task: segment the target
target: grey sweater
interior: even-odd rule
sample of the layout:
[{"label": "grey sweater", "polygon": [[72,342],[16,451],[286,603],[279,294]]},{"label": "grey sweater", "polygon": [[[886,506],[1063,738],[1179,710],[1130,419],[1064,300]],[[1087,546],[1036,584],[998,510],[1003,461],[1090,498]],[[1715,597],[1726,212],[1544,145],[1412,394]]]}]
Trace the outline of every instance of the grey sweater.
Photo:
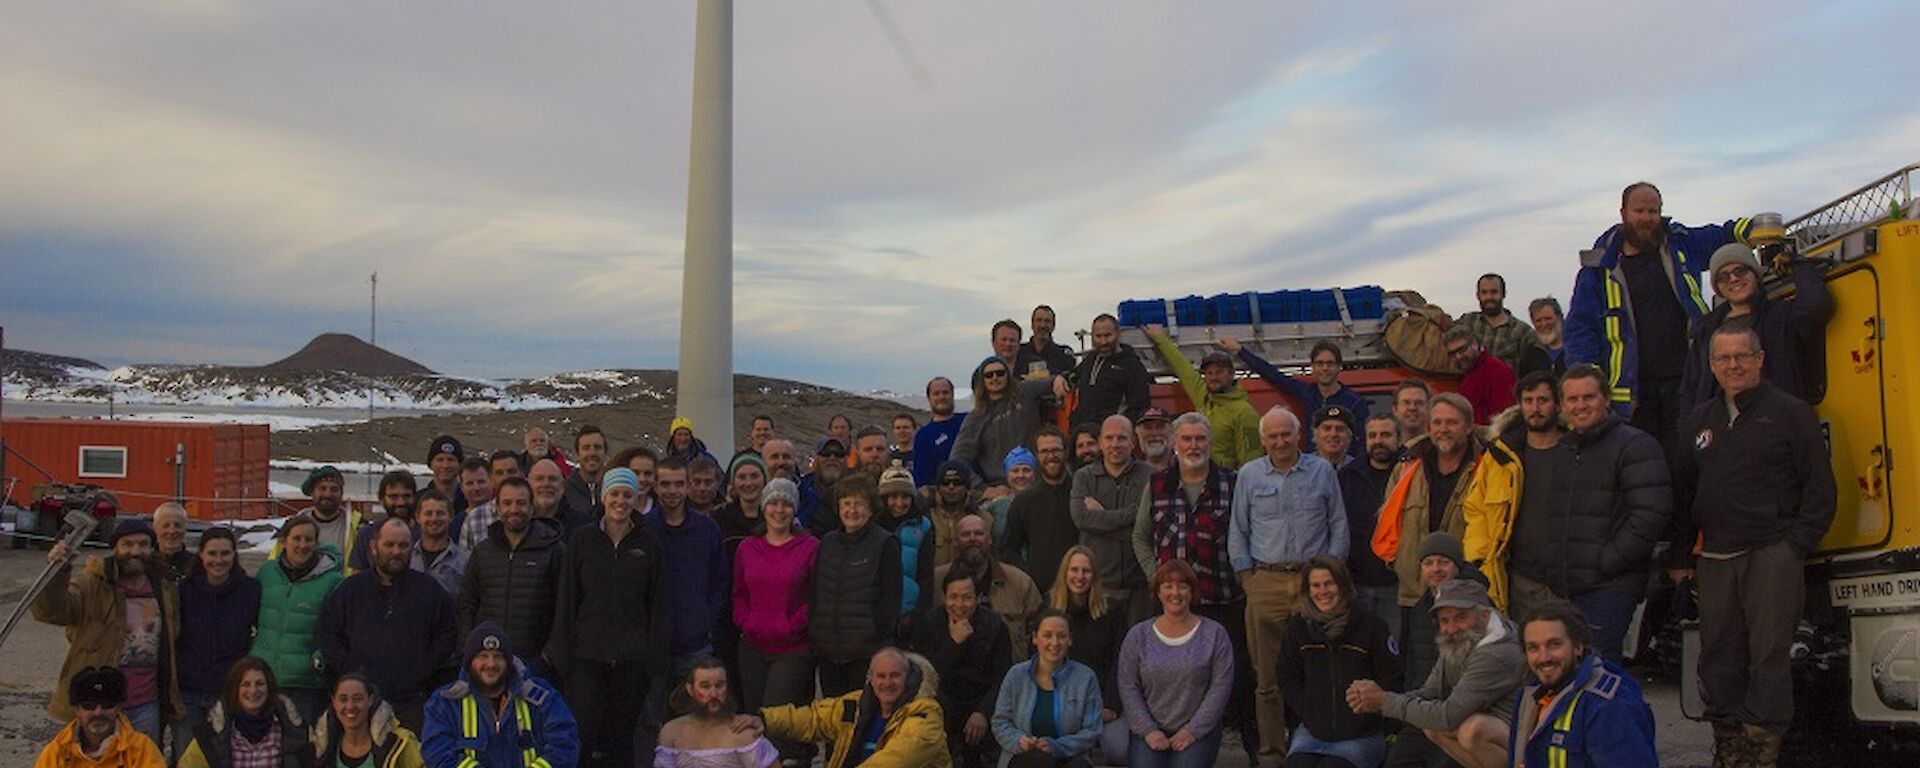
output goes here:
[{"label": "grey sweater", "polygon": [[1497,612],[1492,612],[1487,635],[1468,655],[1463,664],[1449,665],[1443,655],[1419,690],[1405,693],[1388,693],[1382,712],[1386,716],[1423,729],[1449,731],[1456,729],[1471,715],[1482,712],[1511,725],[1516,692],[1525,681],[1527,670],[1518,629]]},{"label": "grey sweater", "polygon": [[[1150,466],[1137,460],[1118,477],[1109,476],[1102,462],[1097,461],[1074,472],[1069,501],[1069,510],[1073,521],[1080,531],[1080,541],[1092,550],[1100,583],[1103,587],[1118,589],[1144,588],[1148,581],[1133,547],[1133,531],[1140,500],[1145,495],[1152,476]],[[1087,498],[1097,499],[1102,509],[1088,509]]]},{"label": "grey sweater", "polygon": [[1228,632],[1219,623],[1200,617],[1191,637],[1180,645],[1169,645],[1159,638],[1152,619],[1138,623],[1129,631],[1121,647],[1118,665],[1118,686],[1130,732],[1141,737],[1157,729],[1171,734],[1185,728],[1197,738],[1204,738],[1218,728],[1231,690],[1234,671],[1233,646]]}]

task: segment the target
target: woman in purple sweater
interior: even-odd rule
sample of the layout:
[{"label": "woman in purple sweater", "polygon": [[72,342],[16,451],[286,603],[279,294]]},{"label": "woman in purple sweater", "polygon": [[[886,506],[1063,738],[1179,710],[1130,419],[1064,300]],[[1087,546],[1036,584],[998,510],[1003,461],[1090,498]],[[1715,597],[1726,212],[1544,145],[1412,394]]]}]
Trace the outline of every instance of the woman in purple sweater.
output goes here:
[{"label": "woman in purple sweater", "polygon": [[[807,639],[811,578],[819,541],[794,523],[799,493],[796,485],[783,477],[769,480],[760,494],[760,513],[765,533],[742,541],[733,560],[732,615],[740,630],[739,662],[745,711],[757,711],[764,707],[806,703],[812,701],[814,668]],[[785,758],[805,758],[805,747],[787,742],[776,742]]]},{"label": "woman in purple sweater", "polygon": [[1234,671],[1232,640],[1220,624],[1190,612],[1195,573],[1183,560],[1170,559],[1156,571],[1151,588],[1162,604],[1162,615],[1134,625],[1121,646],[1117,681],[1131,735],[1127,764],[1135,768],[1196,768],[1213,765],[1221,745],[1221,717],[1231,691]]}]

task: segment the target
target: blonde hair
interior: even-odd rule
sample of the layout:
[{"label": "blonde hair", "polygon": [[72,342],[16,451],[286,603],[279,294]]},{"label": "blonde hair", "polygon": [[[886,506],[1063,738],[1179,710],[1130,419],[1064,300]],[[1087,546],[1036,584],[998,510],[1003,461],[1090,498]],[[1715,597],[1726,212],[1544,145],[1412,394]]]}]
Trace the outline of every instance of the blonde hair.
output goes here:
[{"label": "blonde hair", "polygon": [[[1097,562],[1091,549],[1085,545],[1076,545],[1069,548],[1062,557],[1056,573],[1056,577],[1049,591],[1049,606],[1064,613],[1070,610],[1072,597],[1067,584],[1067,573],[1069,564],[1075,555],[1085,555],[1091,567]],[[1107,607],[1102,586],[1099,580],[1097,567],[1093,571],[1089,588],[1087,608],[1090,618],[1099,619],[1106,613]]]}]

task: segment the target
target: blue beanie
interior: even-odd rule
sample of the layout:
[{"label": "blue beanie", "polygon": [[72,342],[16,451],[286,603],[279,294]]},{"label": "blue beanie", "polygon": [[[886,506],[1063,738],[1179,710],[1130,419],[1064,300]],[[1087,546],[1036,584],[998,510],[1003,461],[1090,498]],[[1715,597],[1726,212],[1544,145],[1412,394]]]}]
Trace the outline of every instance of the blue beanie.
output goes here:
[{"label": "blue beanie", "polygon": [[637,475],[631,469],[624,467],[616,467],[605,472],[602,477],[601,497],[604,498],[607,491],[615,487],[625,487],[637,494],[639,490],[639,483]]},{"label": "blue beanie", "polygon": [[1017,446],[1007,453],[1003,463],[1003,469],[1009,474],[1014,467],[1023,465],[1037,469],[1037,460],[1034,454],[1023,446]]}]

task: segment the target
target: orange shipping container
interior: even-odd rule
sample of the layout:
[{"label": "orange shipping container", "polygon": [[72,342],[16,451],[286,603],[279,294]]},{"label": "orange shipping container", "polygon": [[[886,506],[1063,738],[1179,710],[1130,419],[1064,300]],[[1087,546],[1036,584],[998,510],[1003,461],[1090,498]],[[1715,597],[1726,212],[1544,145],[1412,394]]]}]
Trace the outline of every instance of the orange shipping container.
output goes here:
[{"label": "orange shipping container", "polygon": [[19,506],[32,502],[32,486],[51,481],[97,485],[117,493],[124,513],[147,512],[165,501],[181,496],[191,517],[203,520],[255,519],[270,516],[269,486],[270,428],[266,425],[74,419],[6,419],[0,422],[0,439],[18,455],[7,457],[6,475],[19,479],[10,500]]}]

